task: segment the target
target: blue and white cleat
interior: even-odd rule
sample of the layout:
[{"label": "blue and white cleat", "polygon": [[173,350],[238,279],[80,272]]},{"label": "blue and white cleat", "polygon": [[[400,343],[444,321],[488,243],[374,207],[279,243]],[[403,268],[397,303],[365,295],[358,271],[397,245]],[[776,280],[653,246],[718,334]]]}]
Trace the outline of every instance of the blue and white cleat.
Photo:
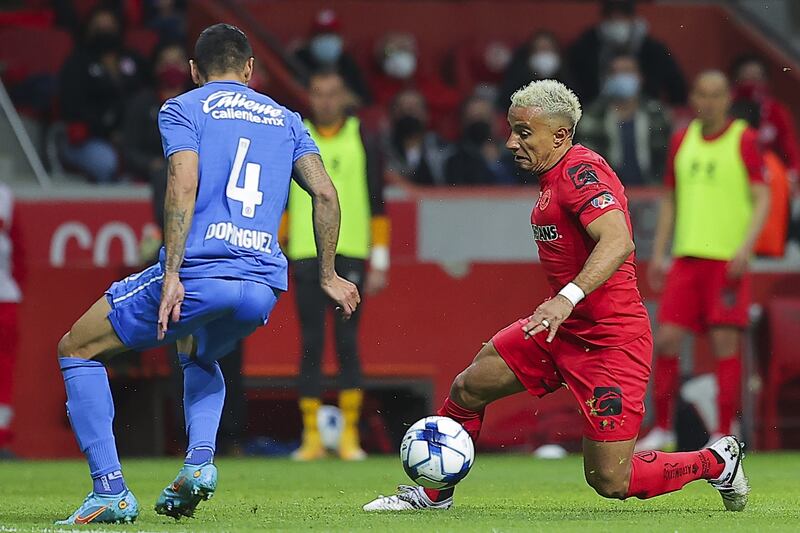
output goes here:
[{"label": "blue and white cleat", "polygon": [[201,501],[210,499],[214,494],[217,484],[217,467],[212,463],[206,463],[200,466],[190,465],[184,465],[175,480],[163,490],[156,503],[155,508],[156,513],[178,519],[183,516],[192,517],[197,506]]},{"label": "blue and white cleat", "polygon": [[139,515],[138,503],[131,490],[126,490],[118,495],[98,495],[93,492],[88,495],[80,507],[67,519],[55,522],[55,525],[77,525],[105,523],[133,523]]}]

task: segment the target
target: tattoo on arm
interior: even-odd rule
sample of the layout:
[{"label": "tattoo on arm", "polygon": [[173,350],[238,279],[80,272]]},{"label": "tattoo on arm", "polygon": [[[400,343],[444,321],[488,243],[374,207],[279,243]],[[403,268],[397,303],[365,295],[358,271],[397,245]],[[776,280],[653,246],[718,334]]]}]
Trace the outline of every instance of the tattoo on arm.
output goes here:
[{"label": "tattoo on arm", "polygon": [[178,273],[183,260],[188,233],[191,227],[198,184],[197,153],[189,151],[182,151],[170,156],[168,166],[168,176],[164,215],[165,269],[166,273]]},{"label": "tattoo on arm", "polygon": [[319,259],[321,280],[331,279],[335,272],[334,266],[336,249],[338,243],[340,220],[340,207],[335,187],[326,171],[319,155],[315,154],[307,154],[299,158],[294,165],[294,178],[297,182],[312,198],[313,212],[313,222],[317,255]]}]

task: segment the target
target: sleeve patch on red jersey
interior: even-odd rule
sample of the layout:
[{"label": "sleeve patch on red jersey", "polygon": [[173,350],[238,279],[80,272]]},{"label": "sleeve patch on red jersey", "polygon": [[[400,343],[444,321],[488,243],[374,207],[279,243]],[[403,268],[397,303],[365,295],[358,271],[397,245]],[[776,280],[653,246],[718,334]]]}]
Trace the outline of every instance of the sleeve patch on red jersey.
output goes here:
[{"label": "sleeve patch on red jersey", "polygon": [[604,193],[596,197],[591,200],[591,205],[596,208],[603,209],[616,203],[614,196],[609,193]]},{"label": "sleeve patch on red jersey", "polygon": [[580,189],[589,184],[595,183],[599,183],[600,181],[593,167],[587,163],[581,163],[577,165],[569,168],[568,167],[567,172],[575,188]]}]

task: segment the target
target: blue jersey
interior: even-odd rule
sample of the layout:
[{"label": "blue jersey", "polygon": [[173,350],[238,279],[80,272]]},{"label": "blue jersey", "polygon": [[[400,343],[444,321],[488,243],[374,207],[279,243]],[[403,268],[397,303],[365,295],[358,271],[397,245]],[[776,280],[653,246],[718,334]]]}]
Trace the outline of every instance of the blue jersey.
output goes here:
[{"label": "blue jersey", "polygon": [[[159,124],[165,157],[184,150],[197,151],[199,159],[199,180],[195,210],[186,245],[185,257],[180,272],[181,278],[225,278],[257,281],[281,290],[287,289],[287,262],[277,241],[280,220],[286,205],[294,161],[306,154],[319,152],[300,116],[241,83],[232,81],[215,81],[167,101],[159,111]],[[162,247],[160,259],[163,264],[165,254]]]}]

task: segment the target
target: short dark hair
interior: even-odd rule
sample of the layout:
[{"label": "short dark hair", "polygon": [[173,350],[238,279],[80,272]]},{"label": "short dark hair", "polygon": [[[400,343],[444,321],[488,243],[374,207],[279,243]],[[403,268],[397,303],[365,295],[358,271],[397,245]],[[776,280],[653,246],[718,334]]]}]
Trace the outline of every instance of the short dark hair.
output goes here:
[{"label": "short dark hair", "polygon": [[320,78],[336,77],[340,79],[343,85],[346,85],[344,77],[340,70],[334,66],[324,66],[317,69],[313,70],[309,76],[308,81],[309,88],[313,80]]},{"label": "short dark hair", "polygon": [[230,24],[218,23],[203,30],[196,41],[194,52],[194,60],[200,75],[206,78],[212,74],[218,74],[226,72],[242,70],[247,62],[253,55],[252,49],[246,35],[238,28]]}]

